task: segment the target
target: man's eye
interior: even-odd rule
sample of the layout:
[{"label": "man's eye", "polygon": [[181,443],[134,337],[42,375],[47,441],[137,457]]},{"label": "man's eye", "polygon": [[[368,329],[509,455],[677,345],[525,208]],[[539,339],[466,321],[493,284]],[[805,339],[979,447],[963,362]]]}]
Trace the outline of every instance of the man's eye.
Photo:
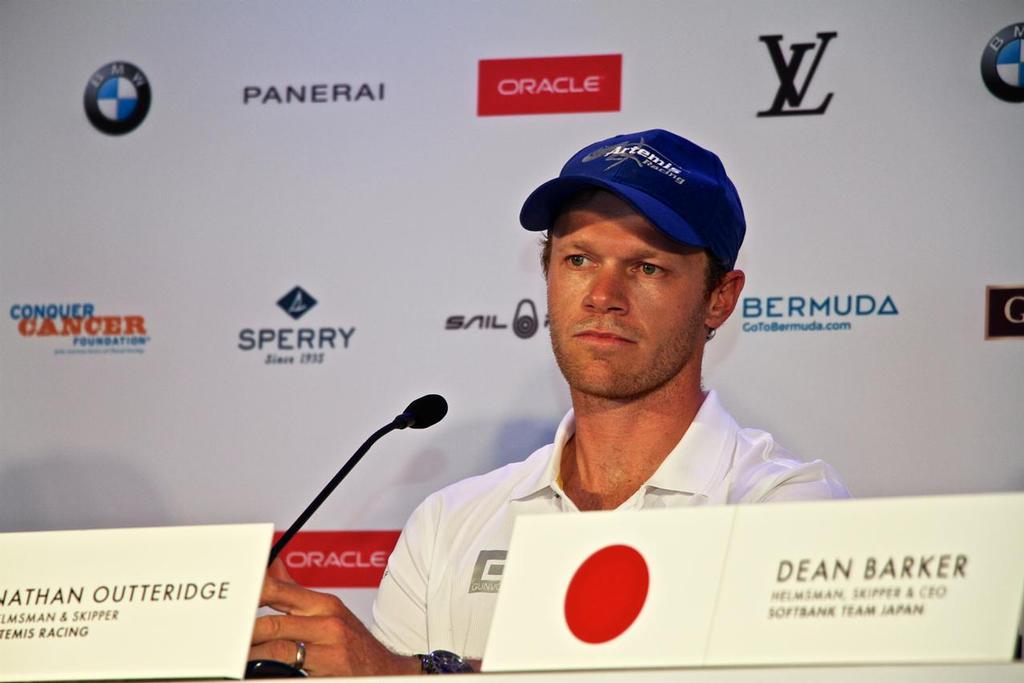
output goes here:
[{"label": "man's eye", "polygon": [[584,265],[585,261],[585,257],[581,255],[575,254],[577,255],[572,255],[567,258],[569,264],[575,267],[580,267]]},{"label": "man's eye", "polygon": [[662,271],[660,267],[653,264],[647,263],[641,263],[640,268],[641,272],[646,275],[655,275]]}]

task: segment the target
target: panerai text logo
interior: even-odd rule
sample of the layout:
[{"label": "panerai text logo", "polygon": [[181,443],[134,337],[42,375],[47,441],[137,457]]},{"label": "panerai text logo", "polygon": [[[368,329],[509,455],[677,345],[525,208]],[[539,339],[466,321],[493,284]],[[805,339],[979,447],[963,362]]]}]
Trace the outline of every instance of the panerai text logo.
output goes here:
[{"label": "panerai text logo", "polygon": [[357,83],[339,82],[331,83],[268,85],[245,85],[242,90],[242,105],[329,104],[367,102],[382,102],[385,98],[385,82],[367,82]]}]

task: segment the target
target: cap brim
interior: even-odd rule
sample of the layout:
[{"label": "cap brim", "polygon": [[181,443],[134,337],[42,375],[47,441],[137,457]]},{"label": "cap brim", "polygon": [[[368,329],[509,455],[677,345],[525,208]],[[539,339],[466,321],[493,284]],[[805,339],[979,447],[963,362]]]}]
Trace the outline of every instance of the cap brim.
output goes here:
[{"label": "cap brim", "polygon": [[628,203],[669,239],[679,243],[702,248],[709,248],[707,242],[677,213],[655,198],[632,187],[587,176],[570,176],[560,177],[547,181],[532,192],[525,201],[520,213],[520,223],[526,230],[537,231],[550,230],[568,200],[581,191],[594,188],[606,190]]}]

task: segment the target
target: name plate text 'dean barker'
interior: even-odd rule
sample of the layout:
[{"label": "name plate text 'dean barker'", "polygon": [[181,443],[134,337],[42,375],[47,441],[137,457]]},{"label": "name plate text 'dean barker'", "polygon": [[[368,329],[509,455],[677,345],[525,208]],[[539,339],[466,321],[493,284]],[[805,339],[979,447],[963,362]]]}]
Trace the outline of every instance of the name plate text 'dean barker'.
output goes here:
[{"label": "name plate text 'dean barker'", "polygon": [[886,662],[890,663],[1008,661],[1012,658],[1024,589],[1024,494],[996,494],[963,496],[898,498],[738,508],[706,664],[728,665],[800,663]]},{"label": "name plate text 'dean barker'", "polygon": [[[803,664],[1005,662],[1012,659],[1024,595],[1024,493],[729,506],[555,516],[524,516],[516,521],[483,665],[486,671],[686,666],[745,666]],[[573,596],[587,590],[582,622]],[[592,638],[593,624],[608,626]]]},{"label": "name plate text 'dean barker'", "polygon": [[0,534],[0,681],[190,678],[242,678],[272,535],[271,524],[232,525],[17,533]]}]

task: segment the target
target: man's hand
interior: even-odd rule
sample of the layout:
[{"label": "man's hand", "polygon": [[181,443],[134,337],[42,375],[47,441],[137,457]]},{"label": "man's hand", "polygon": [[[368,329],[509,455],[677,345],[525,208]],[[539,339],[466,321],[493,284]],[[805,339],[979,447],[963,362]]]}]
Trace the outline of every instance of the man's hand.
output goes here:
[{"label": "man's hand", "polygon": [[271,566],[264,581],[260,604],[283,613],[260,617],[256,620],[249,659],[270,659],[289,664],[295,664],[299,641],[306,644],[306,657],[302,668],[312,675],[323,676],[419,674],[421,669],[419,658],[394,654],[384,647],[344,605],[337,597],[303,588],[293,581],[279,558]]}]

